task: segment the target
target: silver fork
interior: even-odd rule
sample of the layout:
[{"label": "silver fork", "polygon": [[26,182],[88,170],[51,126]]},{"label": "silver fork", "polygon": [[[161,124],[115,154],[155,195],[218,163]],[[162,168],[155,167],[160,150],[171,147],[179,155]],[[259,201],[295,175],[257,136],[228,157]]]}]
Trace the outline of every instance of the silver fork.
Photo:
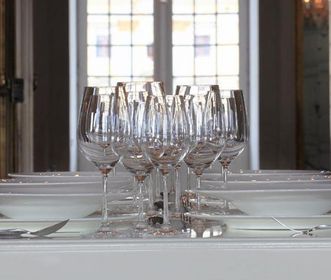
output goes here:
[{"label": "silver fork", "polygon": [[306,236],[313,236],[314,231],[323,230],[331,229],[331,225],[326,224],[322,224],[306,229],[302,230],[298,230],[291,227],[290,227],[277,219],[278,218],[272,217],[271,217],[272,219],[281,225],[285,228],[293,232],[294,232],[291,236],[291,237]]},{"label": "silver fork", "polygon": [[66,225],[69,220],[68,218],[67,220],[65,220],[55,224],[36,231],[31,231],[23,229],[17,228],[0,230],[0,239],[12,239],[28,237],[44,237],[48,235],[56,232],[60,229]]}]

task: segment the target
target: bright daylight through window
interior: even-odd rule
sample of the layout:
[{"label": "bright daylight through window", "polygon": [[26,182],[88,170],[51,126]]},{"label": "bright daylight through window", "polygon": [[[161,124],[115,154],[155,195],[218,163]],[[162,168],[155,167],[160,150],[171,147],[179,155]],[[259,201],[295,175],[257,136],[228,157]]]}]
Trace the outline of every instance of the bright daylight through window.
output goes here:
[{"label": "bright daylight through window", "polygon": [[[177,84],[195,84],[218,83],[224,88],[239,88],[239,7],[238,0],[172,0],[172,29],[168,29],[172,34],[172,51],[168,53],[166,59],[172,59],[172,69],[163,69],[173,81],[173,86]],[[104,86],[113,85],[118,81],[143,80],[153,80],[155,61],[160,61],[160,57],[155,57],[159,52],[154,51],[154,31],[158,18],[154,18],[154,0],[87,0],[87,74],[89,86]]]}]

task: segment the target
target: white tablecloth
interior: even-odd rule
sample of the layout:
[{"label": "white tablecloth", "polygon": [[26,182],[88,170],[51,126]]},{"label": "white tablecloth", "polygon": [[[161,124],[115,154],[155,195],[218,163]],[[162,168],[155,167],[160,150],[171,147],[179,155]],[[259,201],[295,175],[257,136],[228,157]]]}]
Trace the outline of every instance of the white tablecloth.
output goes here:
[{"label": "white tablecloth", "polygon": [[[256,238],[240,239],[225,238],[216,240],[164,240],[66,240],[0,240],[0,280],[34,279],[55,280],[64,279],[77,280],[106,279],[125,279],[163,280],[176,279],[241,280],[252,279],[257,280],[304,279],[330,279],[331,238],[304,238],[260,239]],[[162,267],[165,262],[166,268]]]}]

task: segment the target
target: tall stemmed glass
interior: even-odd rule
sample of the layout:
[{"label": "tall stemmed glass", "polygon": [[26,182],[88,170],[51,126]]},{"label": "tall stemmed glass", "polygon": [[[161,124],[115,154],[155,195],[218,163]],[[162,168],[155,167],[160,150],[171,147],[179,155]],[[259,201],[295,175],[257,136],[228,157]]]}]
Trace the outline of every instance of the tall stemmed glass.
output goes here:
[{"label": "tall stemmed glass", "polygon": [[107,184],[108,175],[119,160],[119,158],[113,151],[111,146],[112,138],[111,130],[114,99],[114,88],[106,88],[88,87],[85,88],[79,116],[78,133],[78,137],[79,147],[84,156],[90,161],[95,164],[102,174],[103,188],[102,218],[100,227],[99,227],[96,237],[107,237],[112,234],[111,228],[108,219],[107,197],[108,193]]},{"label": "tall stemmed glass", "polygon": [[148,91],[151,87],[149,82],[133,82],[131,83],[118,83],[116,89],[114,111],[113,120],[114,118],[113,135],[114,133],[113,147],[114,151],[120,156],[122,165],[130,172],[134,175],[139,190],[138,203],[138,221],[135,228],[139,231],[146,229],[148,225],[144,218],[144,183],[146,178],[154,168],[150,160],[145,157],[139,145],[141,133],[142,113],[144,109],[146,101],[148,95]]},{"label": "tall stemmed glass", "polygon": [[[201,176],[206,168],[208,168],[220,155],[225,145],[224,128],[224,111],[223,111],[220,103],[219,88],[217,85],[194,85],[192,86],[181,86],[186,88],[187,93],[190,97],[187,101],[187,106],[192,124],[190,133],[194,140],[191,148],[184,160],[188,167],[193,170],[197,178],[197,189],[200,189],[201,183]],[[200,200],[197,198],[197,207],[200,208]]]},{"label": "tall stemmed glass", "polygon": [[157,166],[161,173],[163,178],[163,224],[161,228],[162,232],[170,232],[175,230],[170,223],[169,214],[168,195],[167,176],[174,168],[185,156],[188,151],[190,143],[188,132],[188,124],[183,99],[181,96],[174,96],[171,113],[169,112],[166,101],[165,95],[162,84],[157,84],[153,93],[148,95],[143,118],[143,122],[141,144],[142,149],[155,166]]},{"label": "tall stemmed glass", "polygon": [[[181,165],[180,161],[175,167],[173,170],[172,178],[171,183],[171,188],[170,193],[173,192],[175,193],[175,214],[178,214],[180,210],[181,202],[181,190],[179,174],[179,170],[181,166]],[[173,102],[176,98],[175,99],[173,95],[166,95],[166,100],[169,112],[171,117],[176,114],[177,106],[173,106]],[[185,105],[185,99],[181,98],[182,103],[184,99],[184,107]],[[190,123],[188,118],[187,117],[188,124]],[[186,116],[188,117],[187,113]]]},{"label": "tall stemmed glass", "polygon": [[232,161],[242,153],[247,144],[248,138],[247,116],[246,115],[245,105],[243,93],[241,90],[222,90],[221,92],[222,104],[226,111],[225,118],[226,116],[225,125],[226,143],[223,151],[218,159],[221,164],[222,170],[223,179],[224,183],[227,183],[227,176],[229,172],[229,167]]}]

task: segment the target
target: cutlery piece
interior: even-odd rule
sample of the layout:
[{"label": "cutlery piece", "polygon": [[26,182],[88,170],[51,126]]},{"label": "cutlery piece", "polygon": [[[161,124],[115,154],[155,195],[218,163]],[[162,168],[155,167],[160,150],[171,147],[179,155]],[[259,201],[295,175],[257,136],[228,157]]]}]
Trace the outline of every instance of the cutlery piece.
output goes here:
[{"label": "cutlery piece", "polygon": [[326,224],[322,224],[312,227],[308,229],[298,230],[288,226],[280,221],[274,217],[270,217],[285,228],[293,232],[294,232],[291,236],[291,237],[306,236],[313,236],[313,233],[316,231],[320,230],[331,229],[331,225]]},{"label": "cutlery piece", "polygon": [[29,231],[24,229],[16,228],[10,229],[0,230],[0,239],[5,239],[29,237],[43,237],[55,232],[62,228],[62,227],[66,225],[69,220],[69,219],[62,221],[53,225],[47,227],[36,231]]},{"label": "cutlery piece", "polygon": [[309,236],[313,236],[313,232],[318,230],[331,229],[331,225],[323,224],[319,225],[313,227],[309,229],[303,230],[301,232],[293,234],[292,237],[295,237],[303,235]]}]

